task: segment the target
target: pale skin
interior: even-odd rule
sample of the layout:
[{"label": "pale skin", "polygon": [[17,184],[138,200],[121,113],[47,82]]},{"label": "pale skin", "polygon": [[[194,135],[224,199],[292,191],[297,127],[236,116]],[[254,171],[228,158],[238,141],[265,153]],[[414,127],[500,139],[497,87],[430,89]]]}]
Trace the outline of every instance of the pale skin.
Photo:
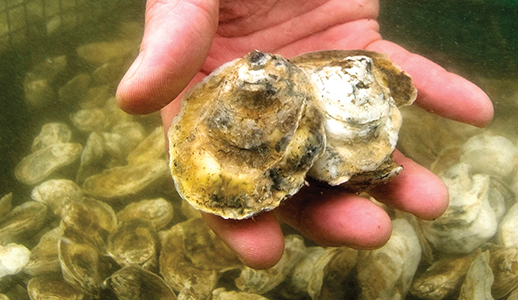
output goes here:
[{"label": "pale skin", "polygon": [[[161,109],[164,128],[168,128],[179,109],[181,95],[186,88],[199,81],[221,64],[244,55],[253,49],[282,55],[288,58],[305,52],[330,49],[364,49],[385,53],[398,65],[412,76],[418,91],[416,105],[441,116],[480,127],[489,124],[493,117],[493,106],[487,95],[471,82],[446,70],[421,56],[409,52],[397,45],[381,38],[377,21],[379,2],[374,0],[321,0],[309,1],[287,0],[219,0],[147,0],[145,31],[139,55],[119,85],[117,95],[119,106],[128,113],[143,114]],[[391,235],[391,220],[384,211],[367,199],[332,188],[313,184],[273,211],[260,214],[248,220],[225,220],[214,215],[203,214],[207,223],[238,255],[243,262],[252,268],[267,268],[277,264],[283,252],[284,241],[279,223],[285,222],[310,239],[324,246],[348,246],[359,249],[372,249],[384,245]],[[438,217],[447,209],[448,193],[443,183],[432,173],[396,151],[395,159],[405,169],[395,180],[374,190],[371,194],[387,205],[413,214],[422,219],[430,220]]]}]

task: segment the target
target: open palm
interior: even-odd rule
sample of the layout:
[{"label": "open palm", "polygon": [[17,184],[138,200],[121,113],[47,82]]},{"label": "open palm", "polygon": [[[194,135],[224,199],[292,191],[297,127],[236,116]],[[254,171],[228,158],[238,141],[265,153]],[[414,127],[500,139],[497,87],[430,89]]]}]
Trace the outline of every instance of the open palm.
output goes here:
[{"label": "open palm", "polygon": [[[305,52],[329,49],[364,49],[386,53],[392,60],[413,77],[418,93],[417,105],[445,117],[479,126],[487,125],[493,117],[493,108],[487,96],[475,85],[418,55],[412,54],[395,44],[382,40],[376,20],[379,8],[377,0],[321,0],[307,1],[285,0],[223,0],[219,1],[197,0],[148,0],[146,11],[146,26],[140,54],[120,84],[116,94],[120,107],[129,113],[147,113],[162,109],[163,126],[167,129],[179,109],[179,99],[186,86],[196,83],[221,64],[244,55],[253,49],[282,55],[288,58]],[[284,243],[278,220],[284,221],[311,239],[323,245],[346,245],[358,248],[373,248],[381,246],[388,240],[391,230],[390,219],[381,209],[368,200],[342,191],[338,188],[331,188],[313,184],[272,212],[261,214],[249,220],[225,220],[213,215],[204,215],[208,224],[249,266],[260,268],[270,267],[280,259]],[[448,200],[447,190],[440,180],[427,170],[396,152],[396,161],[406,169],[396,179],[371,193],[387,204],[426,219],[436,218],[446,209]]]}]

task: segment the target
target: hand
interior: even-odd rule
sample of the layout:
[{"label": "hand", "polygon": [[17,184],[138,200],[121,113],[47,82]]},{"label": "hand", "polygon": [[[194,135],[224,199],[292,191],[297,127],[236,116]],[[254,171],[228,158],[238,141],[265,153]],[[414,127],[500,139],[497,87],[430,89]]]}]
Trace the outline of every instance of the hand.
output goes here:
[{"label": "hand", "polygon": [[[178,111],[182,90],[200,80],[221,64],[244,55],[253,49],[280,54],[288,58],[305,52],[329,49],[364,49],[386,53],[395,63],[412,76],[418,91],[417,105],[444,117],[482,127],[488,124],[493,116],[493,107],[487,95],[475,85],[420,56],[407,51],[395,44],[382,40],[376,20],[379,8],[377,0],[323,0],[307,1],[285,0],[222,0],[218,1],[186,0],[147,0],[146,23],[140,54],[119,85],[117,96],[120,107],[130,113],[147,113],[161,109],[164,126],[167,130]],[[361,249],[381,247],[390,238],[391,224],[388,215],[380,208],[368,200],[333,188],[314,185],[306,188],[272,212],[263,213],[245,221],[227,220],[208,214],[204,214],[207,223],[240,257],[245,264],[255,268],[268,268],[277,263],[283,253],[284,241],[278,221],[285,222],[309,238],[323,245],[332,246],[345,245]],[[435,175],[396,151],[395,159],[405,169],[395,180],[374,190],[371,194],[386,204],[425,219],[435,219],[447,209],[448,195],[446,187]]]}]

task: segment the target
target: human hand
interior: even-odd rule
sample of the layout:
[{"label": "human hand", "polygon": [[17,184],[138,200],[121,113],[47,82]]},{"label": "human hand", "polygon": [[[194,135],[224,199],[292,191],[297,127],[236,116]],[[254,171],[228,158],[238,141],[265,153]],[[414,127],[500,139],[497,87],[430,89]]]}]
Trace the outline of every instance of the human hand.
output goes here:
[{"label": "human hand", "polygon": [[[146,23],[140,54],[119,85],[117,96],[120,108],[130,113],[148,113],[161,109],[164,126],[167,130],[178,111],[182,90],[200,80],[221,64],[244,55],[253,49],[282,55],[287,58],[306,52],[330,49],[363,49],[386,53],[394,62],[411,75],[418,90],[416,105],[445,117],[477,126],[486,126],[493,118],[493,107],[487,95],[475,85],[426,59],[381,38],[376,20],[379,8],[377,0],[324,0],[306,1],[286,0],[250,1],[147,0]],[[390,237],[391,225],[389,216],[371,201],[335,188],[312,184],[271,212],[266,212],[246,220],[225,220],[212,214],[203,214],[207,223],[240,257],[244,263],[254,268],[268,268],[277,263],[283,253],[284,241],[279,222],[285,222],[309,238],[323,245],[332,246],[346,245],[354,248],[369,249],[382,246]],[[423,219],[436,219],[447,208],[448,194],[445,185],[432,173],[396,151],[395,156],[396,162],[404,167],[404,171],[392,181],[373,190],[372,195],[389,206],[411,213]]]}]

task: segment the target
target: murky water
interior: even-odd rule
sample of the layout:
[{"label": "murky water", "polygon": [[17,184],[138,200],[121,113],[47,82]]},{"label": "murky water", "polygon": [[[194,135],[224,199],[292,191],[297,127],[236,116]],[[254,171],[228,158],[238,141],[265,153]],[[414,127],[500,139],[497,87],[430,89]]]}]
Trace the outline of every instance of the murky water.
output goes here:
[{"label": "murky water", "polygon": [[[495,107],[495,120],[486,129],[480,129],[447,120],[413,107],[405,110],[399,146],[404,153],[442,177],[450,189],[452,212],[435,223],[423,222],[389,209],[396,218],[394,238],[384,248],[374,251],[359,251],[343,248],[320,248],[286,227],[287,249],[282,261],[274,269],[260,272],[244,268],[228,249],[201,222],[193,222],[199,215],[183,203],[175,192],[167,171],[159,115],[129,116],[117,109],[113,97],[118,81],[136,54],[143,23],[143,5],[140,1],[120,2],[115,14],[112,8],[99,1],[50,1],[0,0],[0,205],[0,244],[19,243],[33,252],[26,267],[0,279],[0,293],[12,299],[29,299],[27,289],[38,290],[37,285],[53,286],[62,296],[109,299],[117,299],[114,293],[100,284],[114,273],[110,283],[119,279],[128,286],[149,286],[167,296],[171,287],[180,298],[189,295],[201,300],[217,288],[254,292],[268,299],[357,299],[367,277],[378,274],[381,281],[394,282],[388,294],[397,294],[408,299],[457,299],[460,295],[492,293],[495,299],[517,299],[518,276],[514,267],[518,262],[517,206],[515,196],[518,192],[518,26],[518,4],[514,1],[463,0],[451,1],[381,1],[380,27],[384,37],[428,58],[476,83],[491,97]],[[42,129],[48,123],[61,123],[59,130],[42,137]],[[143,252],[122,238],[127,235],[150,247]],[[408,271],[401,262],[417,256],[418,270]],[[47,204],[21,208],[15,215],[10,211],[35,199]],[[53,163],[52,167],[27,163],[27,156]],[[56,139],[65,147],[48,151],[52,146],[44,141]],[[59,225],[63,217],[65,232],[46,235]],[[84,20],[76,16],[87,6],[92,14]],[[129,203],[141,203],[140,213],[130,212]],[[127,264],[138,264],[143,268],[123,269],[128,273],[116,272]],[[42,240],[49,240],[50,250],[35,247]],[[26,26],[43,26],[47,29],[20,31]],[[57,192],[50,193],[50,184],[58,184]],[[139,255],[120,254],[127,248]],[[24,210],[31,212],[28,218],[19,217]],[[36,171],[52,169],[45,177]],[[23,230],[7,229],[13,223]],[[89,237],[79,236],[76,231],[86,232]],[[152,255],[143,263],[144,252]],[[136,275],[141,281],[126,281]],[[391,274],[389,268],[402,270]],[[124,226],[116,224],[124,218]],[[60,158],[71,156],[68,162]]]}]

